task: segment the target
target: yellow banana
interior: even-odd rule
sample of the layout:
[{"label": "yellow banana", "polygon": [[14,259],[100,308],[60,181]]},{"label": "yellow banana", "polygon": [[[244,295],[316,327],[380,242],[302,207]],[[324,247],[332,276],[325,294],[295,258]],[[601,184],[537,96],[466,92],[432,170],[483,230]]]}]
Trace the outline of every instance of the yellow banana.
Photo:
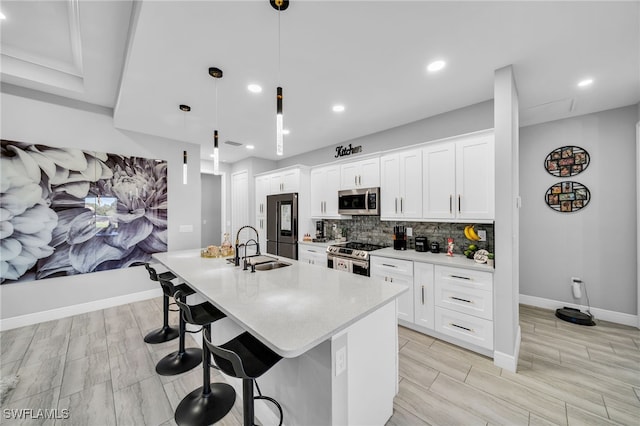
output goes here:
[{"label": "yellow banana", "polygon": [[471,226],[472,225],[467,225],[466,227],[465,225],[464,231],[465,237],[469,240],[474,241],[469,233],[469,229]]},{"label": "yellow banana", "polygon": [[480,239],[480,238],[475,231],[474,226],[470,226],[468,230],[469,235],[471,236],[471,240],[475,241],[479,241]]}]

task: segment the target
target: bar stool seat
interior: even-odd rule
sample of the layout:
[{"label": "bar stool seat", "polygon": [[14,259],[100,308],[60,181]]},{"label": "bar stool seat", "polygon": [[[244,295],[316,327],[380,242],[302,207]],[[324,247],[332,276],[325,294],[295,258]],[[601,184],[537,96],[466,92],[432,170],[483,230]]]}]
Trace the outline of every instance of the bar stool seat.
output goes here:
[{"label": "bar stool seat", "polygon": [[[161,375],[167,376],[180,374],[188,371],[194,368],[202,362],[202,358],[203,351],[199,348],[185,348],[186,324],[182,315],[180,315],[179,326],[179,347],[177,351],[171,353],[160,360],[156,365],[156,372]],[[173,297],[178,305],[180,301],[186,304],[186,297],[195,293],[195,291],[185,284],[174,285],[171,281],[159,278],[164,294],[169,297]]]},{"label": "bar stool seat", "polygon": [[[163,293],[163,326],[160,328],[152,331],[145,335],[144,340],[146,343],[155,344],[166,342],[174,339],[179,336],[179,331],[177,328],[169,326],[169,296]],[[176,278],[176,277],[173,273],[169,271],[158,274],[154,268],[149,265],[149,263],[145,263],[144,265],[148,272],[151,280],[157,282],[161,279],[170,281]]]},{"label": "bar stool seat", "polygon": [[183,398],[176,409],[174,419],[179,426],[195,426],[212,424],[220,420],[228,414],[235,404],[236,394],[232,386],[225,383],[211,383],[210,372],[211,355],[205,343],[205,335],[210,336],[212,323],[226,317],[226,315],[211,304],[207,302],[196,305],[187,305],[179,290],[175,295],[177,303],[186,322],[203,327],[203,385],[191,392]]},{"label": "bar stool seat", "polygon": [[[255,379],[260,377],[275,365],[282,358],[248,332],[244,332],[233,339],[219,346],[213,345],[209,333],[204,334],[204,344],[211,353],[216,364],[222,372],[232,377],[241,378],[243,385],[243,412],[244,426],[254,426],[254,399],[261,399],[270,401],[278,408],[280,416],[280,426],[283,421],[283,414],[282,407],[275,399],[262,395]],[[258,390],[259,396],[254,397],[253,388],[254,382]]]}]

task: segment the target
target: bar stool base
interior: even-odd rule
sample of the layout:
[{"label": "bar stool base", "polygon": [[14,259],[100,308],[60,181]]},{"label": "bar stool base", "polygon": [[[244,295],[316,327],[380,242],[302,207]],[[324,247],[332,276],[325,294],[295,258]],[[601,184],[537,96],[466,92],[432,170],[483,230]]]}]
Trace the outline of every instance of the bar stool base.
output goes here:
[{"label": "bar stool base", "polygon": [[180,426],[190,426],[209,425],[218,421],[227,415],[234,405],[236,397],[236,393],[232,386],[225,383],[211,383],[211,392],[207,395],[203,395],[203,386],[191,392],[182,399],[175,412],[175,421]]},{"label": "bar stool base", "polygon": [[173,340],[179,336],[179,329],[167,326],[150,332],[144,337],[144,342],[151,344],[157,344],[162,343]]},{"label": "bar stool base", "polygon": [[156,372],[161,375],[168,376],[180,374],[188,371],[199,365],[202,361],[202,349],[198,348],[187,348],[181,355],[178,350],[166,356],[159,361],[156,366]]}]

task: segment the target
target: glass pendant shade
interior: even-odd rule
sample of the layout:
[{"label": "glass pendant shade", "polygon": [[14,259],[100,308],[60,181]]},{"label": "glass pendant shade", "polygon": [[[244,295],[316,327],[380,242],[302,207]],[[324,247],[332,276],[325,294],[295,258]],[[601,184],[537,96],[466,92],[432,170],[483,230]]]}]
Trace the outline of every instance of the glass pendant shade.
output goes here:
[{"label": "glass pendant shade", "polygon": [[213,151],[214,159],[214,174],[217,175],[219,174],[219,158],[218,137],[218,131],[214,129],[214,153]]},{"label": "glass pendant shade", "polygon": [[187,151],[183,151],[183,184],[186,185],[187,183],[188,168],[187,167]]},{"label": "glass pendant shade", "polygon": [[277,150],[276,152],[278,156],[283,156],[283,135],[283,119],[282,104],[283,100],[282,89],[281,87],[277,87],[277,104],[276,127],[276,145]]}]

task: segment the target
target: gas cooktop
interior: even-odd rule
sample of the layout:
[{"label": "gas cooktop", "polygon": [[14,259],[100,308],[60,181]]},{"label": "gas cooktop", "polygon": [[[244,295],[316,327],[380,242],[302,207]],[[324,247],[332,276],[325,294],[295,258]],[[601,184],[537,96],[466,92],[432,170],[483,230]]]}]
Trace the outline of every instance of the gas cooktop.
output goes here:
[{"label": "gas cooktop", "polygon": [[367,252],[379,249],[384,248],[384,246],[368,243],[356,242],[348,242],[335,244],[330,245],[327,249],[327,253],[338,255],[346,257],[350,257],[362,259],[368,259],[369,253]]}]

